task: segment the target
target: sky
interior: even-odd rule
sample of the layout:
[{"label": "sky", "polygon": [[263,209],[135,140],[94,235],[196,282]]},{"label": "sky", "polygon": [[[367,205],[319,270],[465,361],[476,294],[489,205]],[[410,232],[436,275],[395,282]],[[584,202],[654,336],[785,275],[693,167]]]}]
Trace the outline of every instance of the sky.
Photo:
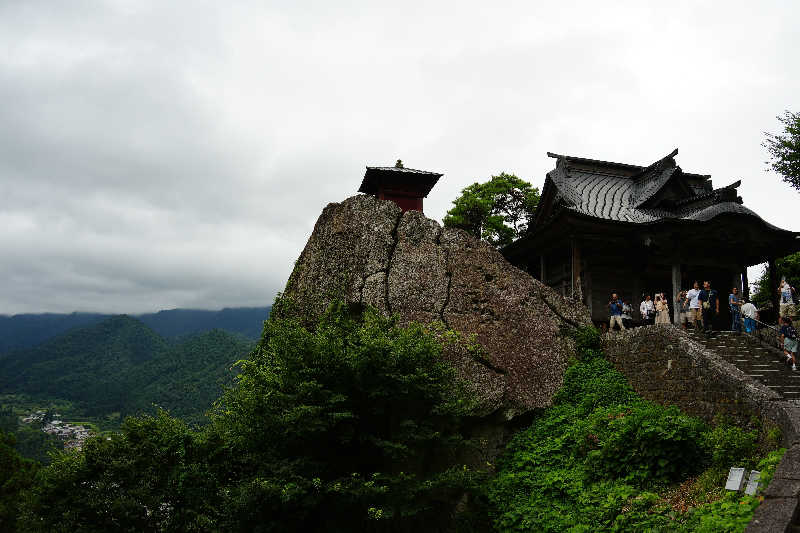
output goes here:
[{"label": "sky", "polygon": [[440,221],[463,187],[505,170],[541,187],[554,162],[546,152],[646,165],[679,148],[678,163],[685,171],[711,174],[716,188],[740,179],[743,203],[774,225],[800,232],[799,193],[765,170],[764,131],[780,132],[776,115],[800,108],[800,3],[796,2],[425,2],[335,2],[69,1],[0,1],[0,314],[85,311],[138,313],[179,307],[209,308],[268,305],[282,288],[324,205],[355,195],[366,166],[389,166],[400,157],[408,167],[445,173],[425,202],[425,214]]}]

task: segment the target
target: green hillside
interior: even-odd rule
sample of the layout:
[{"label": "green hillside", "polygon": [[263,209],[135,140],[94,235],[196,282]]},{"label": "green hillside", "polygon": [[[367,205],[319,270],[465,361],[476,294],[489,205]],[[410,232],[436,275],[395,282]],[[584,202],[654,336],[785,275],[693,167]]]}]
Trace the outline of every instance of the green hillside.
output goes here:
[{"label": "green hillside", "polygon": [[188,422],[201,422],[205,410],[221,395],[224,385],[231,385],[236,371],[232,367],[235,362],[246,357],[256,342],[236,336],[222,330],[213,330],[192,337],[177,345],[173,346],[165,353],[128,372],[125,378],[130,395],[130,408],[138,412],[152,410],[154,404],[167,410],[172,414]]},{"label": "green hillside", "polygon": [[163,356],[169,350],[169,343],[138,320],[121,314],[89,326],[73,330],[33,348],[11,352],[0,358],[0,391],[7,393],[24,393],[29,395],[68,399],[78,404],[90,415],[116,411],[124,411],[129,402],[130,391],[122,378],[134,368],[151,359]]},{"label": "green hillside", "polygon": [[89,417],[100,417],[111,413],[130,414],[153,410],[154,403],[192,421],[198,421],[203,413],[220,394],[222,384],[232,380],[231,364],[247,355],[253,342],[220,330],[216,330],[188,338],[179,343],[168,341],[135,318],[122,315],[109,318],[99,323],[70,331],[33,348],[14,351],[0,357],[0,394],[22,394],[33,398],[69,400],[79,411]]}]

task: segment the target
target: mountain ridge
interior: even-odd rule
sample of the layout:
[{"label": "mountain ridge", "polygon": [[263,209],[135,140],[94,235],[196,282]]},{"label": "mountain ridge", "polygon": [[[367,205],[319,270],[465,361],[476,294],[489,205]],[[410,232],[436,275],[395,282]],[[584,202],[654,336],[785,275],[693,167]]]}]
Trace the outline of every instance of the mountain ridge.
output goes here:
[{"label": "mountain ridge", "polygon": [[[267,319],[271,310],[271,305],[262,307],[228,307],[218,310],[188,309],[178,308],[158,311],[153,313],[126,314],[143,322],[161,336],[171,339],[175,339],[217,328],[241,334],[250,339],[255,340],[259,338],[263,327],[263,321]],[[12,315],[0,315],[0,354],[14,350],[34,347],[58,335],[74,329],[98,323],[111,317],[123,315],[86,312],[74,312],[72,313],[24,313]]]}]

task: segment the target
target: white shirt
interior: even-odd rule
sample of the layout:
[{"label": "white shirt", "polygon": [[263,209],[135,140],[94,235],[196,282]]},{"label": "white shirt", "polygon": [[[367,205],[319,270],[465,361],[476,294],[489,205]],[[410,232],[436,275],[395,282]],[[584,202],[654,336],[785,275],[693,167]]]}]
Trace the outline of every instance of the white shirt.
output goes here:
[{"label": "white shirt", "polygon": [[783,303],[791,303],[792,301],[792,287],[787,283],[785,283],[781,289]]},{"label": "white shirt", "polygon": [[622,311],[622,315],[621,315],[623,319],[632,319],[631,315],[632,309],[630,305],[630,304],[625,303],[623,306]]},{"label": "white shirt", "polygon": [[742,315],[747,318],[755,319],[757,308],[753,304],[748,302],[741,306],[741,311]]},{"label": "white shirt", "polygon": [[697,289],[692,288],[687,293],[687,297],[690,301],[690,309],[696,309],[700,308],[698,297],[701,292]]},{"label": "white shirt", "polygon": [[641,302],[640,307],[640,311],[642,318],[647,318],[647,314],[649,310],[650,311],[654,310],[654,305],[652,300],[646,300]]}]

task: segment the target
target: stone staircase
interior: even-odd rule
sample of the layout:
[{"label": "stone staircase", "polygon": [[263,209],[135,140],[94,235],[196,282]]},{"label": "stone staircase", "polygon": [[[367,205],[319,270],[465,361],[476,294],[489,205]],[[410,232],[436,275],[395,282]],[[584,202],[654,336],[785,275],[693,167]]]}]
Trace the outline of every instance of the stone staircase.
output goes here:
[{"label": "stone staircase", "polygon": [[[786,401],[800,405],[800,370],[794,371],[785,364],[786,358],[783,351],[746,334],[738,334],[728,331],[715,332],[710,338],[690,330],[689,336],[708,349],[712,350],[753,379],[759,381],[780,395]],[[800,533],[800,515],[797,500],[800,490],[798,465],[794,460],[785,459],[779,467],[782,473],[777,473],[767,492],[779,502],[781,496],[788,498],[776,506],[779,512],[773,513],[759,514],[758,523],[751,522],[747,528],[747,532],[783,531],[794,533]],[[798,357],[798,368],[800,368],[800,357]],[[783,476],[790,479],[776,479]]]},{"label": "stone staircase", "polygon": [[[690,330],[689,334],[694,340],[711,349],[755,380],[759,381],[782,396],[786,400],[800,402],[800,371],[792,371],[790,366],[784,364],[786,359],[781,350],[766,345],[748,335],[725,331],[716,332],[709,338]],[[798,357],[798,368],[800,369],[800,357]]]}]

